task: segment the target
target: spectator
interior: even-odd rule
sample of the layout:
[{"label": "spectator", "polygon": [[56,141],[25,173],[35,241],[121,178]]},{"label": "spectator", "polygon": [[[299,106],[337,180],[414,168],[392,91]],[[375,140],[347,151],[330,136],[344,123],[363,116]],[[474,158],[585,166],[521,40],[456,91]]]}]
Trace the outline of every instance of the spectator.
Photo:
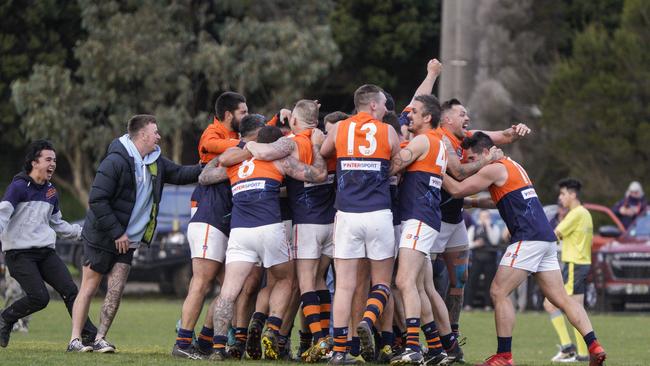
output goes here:
[{"label": "spectator", "polygon": [[[13,178],[0,203],[0,236],[7,269],[20,286],[26,295],[20,296],[14,285],[13,298],[20,297],[0,313],[0,347],[7,347],[13,327],[19,320],[45,308],[49,302],[50,297],[45,284],[49,284],[62,298],[70,314],[78,291],[66,266],[55,252],[54,247],[57,235],[67,238],[79,239],[82,228],[78,225],[69,223],[63,220],[59,205],[57,188],[50,182],[56,169],[56,153],[52,144],[45,140],[37,140],[29,146],[25,159],[24,170]],[[95,336],[97,330],[85,315],[80,321],[80,338],[87,340]]]},{"label": "spectator", "polygon": [[[484,289],[491,282],[496,272],[497,266],[497,248],[500,238],[500,228],[492,222],[491,215],[488,210],[482,210],[479,214],[478,223],[471,226],[468,230],[468,235],[471,253],[471,269],[467,289],[466,299],[467,307],[471,307],[473,305],[482,276],[485,284]],[[491,306],[491,301],[488,291],[483,291],[480,296],[482,299],[482,304],[487,308]]]},{"label": "spectator", "polygon": [[643,212],[644,212],[647,207],[647,201],[644,195],[643,189],[640,183],[636,181],[630,183],[625,195],[626,196],[615,204],[612,209],[620,220],[623,225],[627,229],[637,216]]},{"label": "spectator", "polygon": [[[84,245],[84,261],[80,291],[74,305],[71,340],[68,346],[68,352],[115,352],[116,348],[104,339],[116,315],[135,251],[143,243],[147,246],[153,238],[160,201],[164,184],[187,184],[196,182],[201,171],[201,166],[180,166],[162,156],[158,144],[160,137],[155,117],[151,115],[135,115],[127,122],[128,133],[112,141],[106,155],[100,163],[89,194],[89,206],[82,234]],[[82,322],[87,316],[91,300],[104,276],[108,277],[108,287],[100,315],[100,325],[91,348],[79,342]]]}]

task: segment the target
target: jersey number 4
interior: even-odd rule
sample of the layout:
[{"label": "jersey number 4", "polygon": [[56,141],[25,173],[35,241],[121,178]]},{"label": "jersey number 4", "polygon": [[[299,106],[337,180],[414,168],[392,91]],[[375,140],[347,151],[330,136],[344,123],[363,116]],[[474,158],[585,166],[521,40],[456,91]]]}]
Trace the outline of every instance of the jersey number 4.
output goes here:
[{"label": "jersey number 4", "polygon": [[[375,135],[377,132],[377,126],[372,123],[366,123],[361,126],[360,131],[367,131],[365,136],[366,140],[369,144],[369,146],[358,146],[359,153],[365,156],[373,155],[377,148],[377,141]],[[354,155],[354,145],[355,131],[357,123],[352,121],[349,126],[347,137],[347,155]]]}]

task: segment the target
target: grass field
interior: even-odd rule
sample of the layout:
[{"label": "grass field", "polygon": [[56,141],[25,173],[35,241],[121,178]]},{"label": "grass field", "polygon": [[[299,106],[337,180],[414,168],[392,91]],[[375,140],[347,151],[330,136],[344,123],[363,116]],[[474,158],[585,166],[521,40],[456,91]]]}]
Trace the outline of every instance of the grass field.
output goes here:
[{"label": "grass field", "polygon": [[[66,354],[65,350],[70,333],[70,320],[61,301],[52,301],[46,309],[34,315],[28,334],[13,333],[8,349],[0,349],[0,365],[64,365],[69,366],[84,365],[176,365],[191,362],[204,362],[173,359],[169,354],[175,338],[174,329],[180,312],[181,302],[177,300],[155,299],[142,300],[130,298],[124,300],[108,337],[118,348],[118,354]],[[609,365],[650,365],[650,315],[639,313],[628,314],[605,315],[593,314],[592,318],[597,334],[609,353]],[[519,314],[513,343],[516,365],[553,365],[548,361],[554,354],[557,341],[546,314],[538,313]],[[461,331],[468,337],[468,343],[464,348],[467,362],[474,363],[480,361],[494,352],[496,343],[491,312],[467,312],[462,317]],[[91,317],[97,319],[99,300],[94,300]],[[255,364],[251,360],[246,364]],[[295,338],[293,344],[298,345]]]}]

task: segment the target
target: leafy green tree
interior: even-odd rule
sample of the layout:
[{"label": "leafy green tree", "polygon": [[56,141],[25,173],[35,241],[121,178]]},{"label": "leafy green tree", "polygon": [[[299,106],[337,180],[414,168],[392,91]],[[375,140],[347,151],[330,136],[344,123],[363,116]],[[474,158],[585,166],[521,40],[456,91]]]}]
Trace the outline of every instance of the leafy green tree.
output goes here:
[{"label": "leafy green tree", "polygon": [[[148,113],[156,115],[163,139],[163,149],[177,161],[181,161],[186,136],[196,142],[194,126],[204,124],[213,108],[212,102],[221,90],[234,89],[246,95],[252,95],[260,110],[270,112],[279,106],[294,103],[310,85],[328,72],[339,60],[338,50],[332,38],[325,17],[316,17],[322,10],[316,1],[292,2],[294,14],[302,14],[296,22],[280,11],[275,18],[266,13],[258,19],[244,14],[238,18],[227,6],[235,4],[226,2],[132,0],[127,2],[80,0],[82,24],[87,36],[74,50],[79,66],[75,71],[54,66],[37,66],[29,79],[13,82],[13,100],[23,117],[22,131],[31,139],[41,133],[55,135],[60,154],[70,165],[72,178],[60,183],[73,187],[82,201],[87,201],[87,193],[94,172],[93,167],[111,139],[125,132],[126,121],[133,114]],[[259,6],[271,6],[273,2],[260,2]]]},{"label": "leafy green tree", "polygon": [[626,0],[621,20],[621,26],[610,35],[602,26],[592,25],[576,37],[571,57],[559,63],[553,73],[553,77],[543,100],[543,122],[547,129],[548,137],[544,147],[546,152],[559,165],[545,179],[555,179],[564,174],[582,178],[586,183],[586,196],[592,199],[613,201],[621,195],[629,181],[633,179],[648,183],[650,171],[650,49],[641,45],[650,43],[650,3],[642,0]]},{"label": "leafy green tree", "polygon": [[[386,89],[403,105],[409,100],[424,74],[414,74],[414,70],[423,70],[428,60],[439,54],[440,1],[400,0],[342,0],[337,2],[330,20],[334,37],[342,55],[341,65],[328,77],[319,93],[323,94],[346,95],[348,100],[358,86],[365,83],[374,83]],[[350,105],[341,105],[341,109],[353,107]]]}]

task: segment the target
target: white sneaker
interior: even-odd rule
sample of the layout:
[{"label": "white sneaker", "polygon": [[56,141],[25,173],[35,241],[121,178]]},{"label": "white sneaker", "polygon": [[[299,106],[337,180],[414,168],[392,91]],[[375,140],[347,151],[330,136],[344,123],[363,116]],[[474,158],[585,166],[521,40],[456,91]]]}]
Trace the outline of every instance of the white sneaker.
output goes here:
[{"label": "white sneaker", "polygon": [[571,345],[566,347],[558,346],[559,350],[557,354],[551,359],[552,362],[565,363],[576,362],[576,349],[574,345]]}]

